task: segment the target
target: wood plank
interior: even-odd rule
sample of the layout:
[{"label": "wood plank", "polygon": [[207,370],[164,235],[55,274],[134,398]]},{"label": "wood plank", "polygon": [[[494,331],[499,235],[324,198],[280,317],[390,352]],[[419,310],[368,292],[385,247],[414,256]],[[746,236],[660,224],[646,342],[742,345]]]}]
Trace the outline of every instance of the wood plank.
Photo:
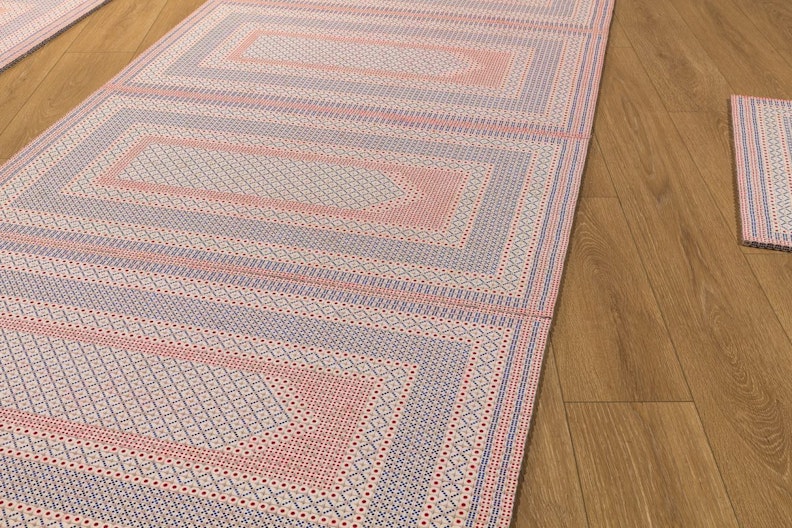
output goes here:
[{"label": "wood plank", "polygon": [[744,254],[748,255],[757,254],[761,255],[764,254],[768,254],[777,252],[777,250],[764,248],[755,247],[743,245],[739,248]]},{"label": "wood plank", "polygon": [[132,57],[131,53],[65,53],[0,136],[0,157],[10,157],[72,109],[85,100],[89,95],[126,66]]},{"label": "wood plank", "polygon": [[761,253],[745,255],[769,300],[776,312],[781,323],[785,328],[788,335],[792,336],[792,304],[790,300],[792,296],[792,253],[769,250],[765,250]]},{"label": "wood plank", "polygon": [[89,17],[87,26],[69,49],[70,52],[134,52],[138,47],[159,14],[164,5],[166,0],[113,0]]},{"label": "wood plank", "polygon": [[668,2],[659,2],[655,0],[631,0],[616,3],[616,13],[633,47],[641,58],[641,65],[648,73],[668,110],[675,111],[688,111],[722,107],[731,90],[726,80],[710,58],[691,30],[686,26],[683,19]]},{"label": "wood plank", "polygon": [[525,528],[540,527],[549,528],[586,527],[586,516],[564,406],[553,354],[549,346],[545,359],[535,414],[522,470],[513,519],[513,528]]},{"label": "wood plank", "polygon": [[725,105],[721,112],[706,112],[672,113],[671,116],[712,196],[722,215],[734,236],[735,244],[741,244],[741,236],[735,170],[735,158],[732,141],[732,128],[729,112]]},{"label": "wood plank", "polygon": [[[728,82],[734,92],[759,96],[792,99],[792,69],[787,61],[773,49],[770,43],[765,37],[765,32],[747,21],[741,10],[737,8],[732,0],[670,0],[674,6]],[[654,0],[642,0],[650,3]]]},{"label": "wood plank", "polygon": [[83,20],[68,29],[19,62],[0,73],[0,128],[0,132],[7,126],[29,98],[31,94],[40,84],[49,72],[84,28],[88,20]]},{"label": "wood plank", "polygon": [[567,405],[570,429],[581,474],[581,479],[590,525],[613,527],[671,526],[738,527],[693,403],[581,403]]},{"label": "wood plank", "polygon": [[552,340],[566,401],[642,401],[691,400],[690,394],[633,240],[617,198],[585,198],[579,204]]},{"label": "wood plank", "polygon": [[771,44],[775,50],[789,61],[792,61],[792,3],[787,0],[735,0],[736,5],[740,8],[741,13],[757,27]]},{"label": "wood plank", "polygon": [[608,40],[608,47],[633,47],[627,36],[621,23],[615,18],[614,18],[611,23]]},{"label": "wood plank", "polygon": [[205,0],[168,0],[154,22],[137,48],[136,55],[141,53],[147,49],[202,5],[205,3]]},{"label": "wood plank", "polygon": [[595,138],[590,141],[588,152],[580,193],[580,197],[615,197],[616,193],[611,181],[609,173]]},{"label": "wood plank", "polygon": [[792,364],[789,360],[791,344],[735,241],[733,230],[725,223],[682,139],[660,101],[635,52],[624,47],[613,51],[605,75],[599,109],[600,126],[598,139],[625,214],[662,313],[740,522],[746,526],[783,526],[792,516],[792,480],[789,473],[792,413]]}]

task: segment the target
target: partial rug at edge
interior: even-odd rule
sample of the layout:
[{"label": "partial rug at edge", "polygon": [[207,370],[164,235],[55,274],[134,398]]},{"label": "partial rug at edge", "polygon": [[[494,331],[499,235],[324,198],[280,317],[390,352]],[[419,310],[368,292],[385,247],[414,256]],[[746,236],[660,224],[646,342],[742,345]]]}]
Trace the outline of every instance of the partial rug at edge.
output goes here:
[{"label": "partial rug at edge", "polygon": [[792,251],[792,101],[739,96],[732,96],[732,114],[743,241],[747,245]]},{"label": "partial rug at edge", "polygon": [[598,0],[382,2],[364,6],[344,0],[319,3],[213,0],[0,169],[0,510],[7,525],[24,524],[144,527],[508,527],[549,325],[554,307],[589,138],[612,4]]},{"label": "partial rug at edge", "polygon": [[109,0],[0,0],[0,71],[14,63],[94,10]]}]

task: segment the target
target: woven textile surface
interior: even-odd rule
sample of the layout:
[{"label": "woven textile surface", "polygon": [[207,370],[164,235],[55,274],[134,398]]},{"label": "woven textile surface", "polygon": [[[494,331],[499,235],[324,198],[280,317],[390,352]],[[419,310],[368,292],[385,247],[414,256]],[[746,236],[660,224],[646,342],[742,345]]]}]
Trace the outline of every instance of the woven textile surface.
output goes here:
[{"label": "woven textile surface", "polygon": [[0,70],[9,66],[90,12],[109,0],[0,0]]},{"label": "woven textile surface", "polygon": [[747,245],[792,251],[792,101],[779,100],[740,96],[732,96],[732,113],[743,242]]},{"label": "woven textile surface", "polygon": [[378,1],[364,5],[347,0],[317,2],[212,0],[0,170],[0,525],[160,527],[508,527],[544,351],[583,169],[612,7],[608,0]]}]

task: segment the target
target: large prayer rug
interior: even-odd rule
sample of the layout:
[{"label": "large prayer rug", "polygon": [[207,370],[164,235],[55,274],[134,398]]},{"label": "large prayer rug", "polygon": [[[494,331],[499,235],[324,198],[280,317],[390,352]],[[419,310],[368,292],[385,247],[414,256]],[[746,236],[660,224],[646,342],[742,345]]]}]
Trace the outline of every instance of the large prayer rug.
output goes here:
[{"label": "large prayer rug", "polygon": [[61,32],[75,22],[109,0],[0,0],[0,70],[4,69]]},{"label": "large prayer rug", "polygon": [[0,511],[8,525],[162,527],[508,527],[546,339],[557,292],[588,143],[611,10],[609,0],[526,0],[326,2],[212,0],[93,96],[0,169]]},{"label": "large prayer rug", "polygon": [[740,96],[732,96],[732,114],[743,241],[747,245],[788,250],[792,250],[792,101],[768,99]]}]

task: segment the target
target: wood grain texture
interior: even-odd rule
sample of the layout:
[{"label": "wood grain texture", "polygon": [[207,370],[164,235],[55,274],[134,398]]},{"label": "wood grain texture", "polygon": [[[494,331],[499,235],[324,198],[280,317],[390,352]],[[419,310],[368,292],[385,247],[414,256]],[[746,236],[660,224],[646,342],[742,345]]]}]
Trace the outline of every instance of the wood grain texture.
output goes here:
[{"label": "wood grain texture", "polygon": [[0,136],[0,157],[10,157],[85,99],[124,67],[132,57],[132,53],[65,53],[19,111]]},{"label": "wood grain texture", "polygon": [[158,16],[166,0],[113,0],[89,17],[86,29],[75,41],[70,48],[69,52],[134,52]]},{"label": "wood grain texture", "polygon": [[735,0],[735,4],[739,7],[742,14],[753,23],[756,28],[760,30],[776,51],[783,56],[792,64],[792,3],[787,0]]},{"label": "wood grain texture", "polygon": [[734,239],[732,229],[725,223],[686,147],[648,78],[640,67],[640,58],[630,49],[613,49],[606,71],[599,110],[601,122],[600,144],[621,203],[690,388],[740,522],[745,526],[783,526],[792,516],[792,483],[789,472],[792,413],[792,365],[789,359],[792,346]]},{"label": "wood grain texture", "polygon": [[567,404],[570,428],[581,472],[582,485],[591,527],[712,527],[725,528],[738,526],[693,404],[689,403],[648,403],[592,404]]},{"label": "wood grain texture", "polygon": [[608,47],[612,48],[621,47],[632,47],[631,43],[618,19],[614,18],[611,23],[608,39]]},{"label": "wood grain texture", "polygon": [[789,336],[792,336],[792,253],[768,250],[757,250],[757,253],[746,256],[758,280],[761,284],[780,321]]},{"label": "wood grain texture", "polygon": [[553,353],[549,346],[545,359],[533,424],[524,460],[512,524],[512,528],[571,528],[587,526],[586,515],[573,451]]},{"label": "wood grain texture", "polygon": [[178,24],[205,3],[206,0],[168,0],[163,7],[158,16],[147,32],[136,51],[136,55],[146,50]]},{"label": "wood grain texture", "polygon": [[678,131],[682,137],[723,218],[727,222],[736,242],[741,243],[739,212],[736,187],[735,156],[733,149],[731,117],[725,102],[721,112],[671,113],[671,117]]},{"label": "wood grain texture", "polygon": [[83,20],[74,25],[22,60],[0,73],[0,132],[7,126],[29,98],[33,90],[35,90],[72,43],[85,27],[87,20]]},{"label": "wood grain texture", "polygon": [[620,24],[624,29],[633,47],[641,58],[641,65],[648,72],[668,111],[687,111],[722,107],[730,93],[729,85],[694,34],[669,2],[654,0],[625,0],[616,3],[616,13]]},{"label": "wood grain texture", "polygon": [[610,176],[599,146],[595,138],[590,141],[580,193],[580,197],[615,197],[616,195]]},{"label": "wood grain texture", "polygon": [[[566,401],[641,401],[690,400],[690,394],[636,248],[616,198],[584,198],[579,205],[564,283],[556,315],[557,319],[551,336]],[[574,293],[567,296],[567,288]]]},{"label": "wood grain texture", "polygon": [[711,59],[713,65],[719,69],[735,93],[777,98],[792,99],[792,67],[771,45],[765,36],[766,31],[750,23],[740,9],[735,6],[733,0],[669,0],[683,18],[685,24],[691,29]]}]

